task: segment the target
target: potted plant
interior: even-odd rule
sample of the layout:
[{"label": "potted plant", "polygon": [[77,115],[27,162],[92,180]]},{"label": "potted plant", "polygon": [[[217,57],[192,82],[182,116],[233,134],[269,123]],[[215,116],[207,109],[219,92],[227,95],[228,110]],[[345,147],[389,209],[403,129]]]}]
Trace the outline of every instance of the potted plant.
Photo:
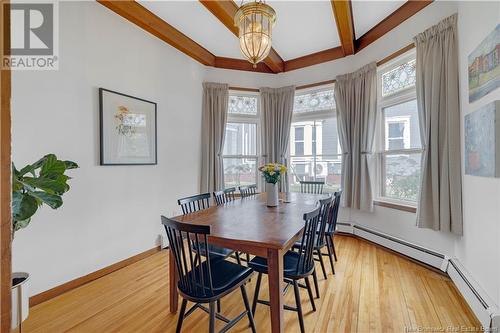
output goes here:
[{"label": "potted plant", "polygon": [[[16,231],[28,226],[32,217],[43,204],[55,209],[61,207],[63,203],[62,199],[62,195],[70,189],[67,182],[70,178],[65,174],[67,170],[78,168],[76,162],[59,160],[54,154],[48,154],[32,164],[26,166],[19,170],[12,164],[12,226],[13,238]],[[27,317],[29,308],[29,296],[27,291],[29,283],[29,274],[24,272],[14,272],[12,278],[12,328],[16,328]]]},{"label": "potted plant", "polygon": [[278,206],[279,201],[278,196],[278,187],[277,183],[281,180],[281,175],[285,173],[287,169],[284,165],[275,163],[270,163],[259,167],[259,171],[263,174],[266,184],[266,194],[267,206],[272,207]]}]

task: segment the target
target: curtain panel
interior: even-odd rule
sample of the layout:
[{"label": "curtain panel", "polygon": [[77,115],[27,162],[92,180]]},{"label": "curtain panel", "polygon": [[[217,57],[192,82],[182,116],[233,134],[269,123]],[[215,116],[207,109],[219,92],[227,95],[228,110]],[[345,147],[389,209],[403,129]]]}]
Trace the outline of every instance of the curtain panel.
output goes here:
[{"label": "curtain panel", "polygon": [[452,232],[459,235],[463,233],[462,214],[462,197],[461,174],[459,89],[458,62],[457,29],[457,14],[443,20],[439,23],[416,36],[414,40],[416,47],[416,79],[417,99],[421,132],[421,141],[423,146],[421,180],[421,186],[417,216],[417,226],[442,231]]},{"label": "curtain panel", "polygon": [[201,144],[202,150],[201,173],[201,179],[200,190],[203,192],[210,192],[222,189],[224,188],[223,147],[224,143],[227,115],[228,110],[229,88],[228,84],[212,83],[207,82],[203,83],[202,116],[202,140]]},{"label": "curtain panel", "polygon": [[[262,142],[263,154],[267,163],[280,163],[288,166],[287,156],[288,152],[290,132],[292,120],[295,91],[295,86],[290,86],[281,88],[259,88],[260,94],[262,118]],[[284,182],[280,182],[280,187],[281,191],[286,191]]]},{"label": "curtain panel", "polygon": [[342,151],[342,179],[343,201],[344,206],[367,211],[373,211],[373,188],[372,184],[373,166],[373,150],[377,113],[377,80],[376,63],[371,63],[354,72],[336,77],[335,92],[335,97],[337,105],[337,123],[340,143]]}]

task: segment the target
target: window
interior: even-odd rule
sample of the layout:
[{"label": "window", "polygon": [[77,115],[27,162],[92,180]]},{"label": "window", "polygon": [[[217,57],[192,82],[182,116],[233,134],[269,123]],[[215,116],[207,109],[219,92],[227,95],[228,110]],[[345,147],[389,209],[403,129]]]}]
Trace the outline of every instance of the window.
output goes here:
[{"label": "window", "polygon": [[258,96],[249,94],[235,94],[231,92],[229,97],[228,112],[228,117],[225,136],[223,153],[224,177],[225,187],[236,187],[241,185],[256,184],[257,180],[258,148],[258,135],[259,131],[258,112]]},{"label": "window", "polygon": [[328,86],[313,90],[296,92],[294,104],[294,113],[290,135],[290,146],[289,150],[290,160],[289,178],[291,191],[300,191],[300,180],[310,180],[325,181],[324,191],[332,192],[340,188],[341,176],[341,151],[338,139],[333,86]]},{"label": "window", "polygon": [[417,203],[420,184],[420,166],[421,150],[420,133],[415,86],[415,57],[413,53],[389,64],[379,70],[379,83],[380,87],[379,106],[381,114],[379,127],[380,131],[379,139],[379,196],[381,200],[401,202],[413,205]]}]

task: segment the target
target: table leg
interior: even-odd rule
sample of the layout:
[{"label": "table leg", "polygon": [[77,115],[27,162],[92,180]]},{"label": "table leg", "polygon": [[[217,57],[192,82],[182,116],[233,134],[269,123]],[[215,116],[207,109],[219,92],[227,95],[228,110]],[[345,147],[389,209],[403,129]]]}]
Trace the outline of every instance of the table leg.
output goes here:
[{"label": "table leg", "polygon": [[169,282],[170,312],[173,313],[177,312],[178,306],[178,299],[177,280],[178,272],[177,274],[177,269],[175,263],[175,258],[172,249],[169,249]]},{"label": "table leg", "polygon": [[273,333],[284,333],[284,319],[283,310],[284,306],[283,295],[283,254],[280,250],[272,249],[268,249],[267,259],[268,265],[268,275],[270,303],[271,321],[271,328]]}]

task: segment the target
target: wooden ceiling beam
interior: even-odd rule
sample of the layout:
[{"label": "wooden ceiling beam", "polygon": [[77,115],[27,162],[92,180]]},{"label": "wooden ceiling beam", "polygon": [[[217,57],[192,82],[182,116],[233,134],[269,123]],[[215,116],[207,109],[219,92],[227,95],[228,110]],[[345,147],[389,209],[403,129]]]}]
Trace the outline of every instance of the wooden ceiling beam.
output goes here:
[{"label": "wooden ceiling beam", "polygon": [[342,47],[338,46],[338,47],[333,48],[311,54],[297,58],[285,61],[284,68],[285,72],[310,66],[330,61],[344,57]]},{"label": "wooden ceiling beam", "polygon": [[383,20],[359,38],[356,42],[356,52],[358,52],[372,43],[417,13],[424,8],[431,4],[434,0],[409,0]]},{"label": "wooden ceiling beam", "polygon": [[215,66],[216,56],[172,26],[135,1],[112,1],[96,0],[101,4],[145,30],[159,38],[192,58],[205,65],[210,66]]},{"label": "wooden ceiling beam", "polygon": [[262,62],[258,63],[256,68],[253,68],[253,66],[250,62],[246,61],[248,60],[223,57],[218,57],[217,55],[214,67],[219,68],[238,70],[273,74],[275,72],[266,65],[266,64]]},{"label": "wooden ceiling beam", "polygon": [[351,55],[355,53],[355,38],[353,20],[351,1],[349,0],[337,1],[339,0],[331,0],[331,4],[335,21],[337,26],[337,30],[339,35],[344,56]]},{"label": "wooden ceiling beam", "polygon": [[[234,24],[234,15],[238,9],[238,5],[234,1],[230,0],[222,0],[218,1],[210,0],[199,0],[201,4],[205,6],[208,10],[236,36],[238,37],[238,28]],[[263,62],[275,73],[284,72],[284,61],[272,47],[268,56]]]}]

